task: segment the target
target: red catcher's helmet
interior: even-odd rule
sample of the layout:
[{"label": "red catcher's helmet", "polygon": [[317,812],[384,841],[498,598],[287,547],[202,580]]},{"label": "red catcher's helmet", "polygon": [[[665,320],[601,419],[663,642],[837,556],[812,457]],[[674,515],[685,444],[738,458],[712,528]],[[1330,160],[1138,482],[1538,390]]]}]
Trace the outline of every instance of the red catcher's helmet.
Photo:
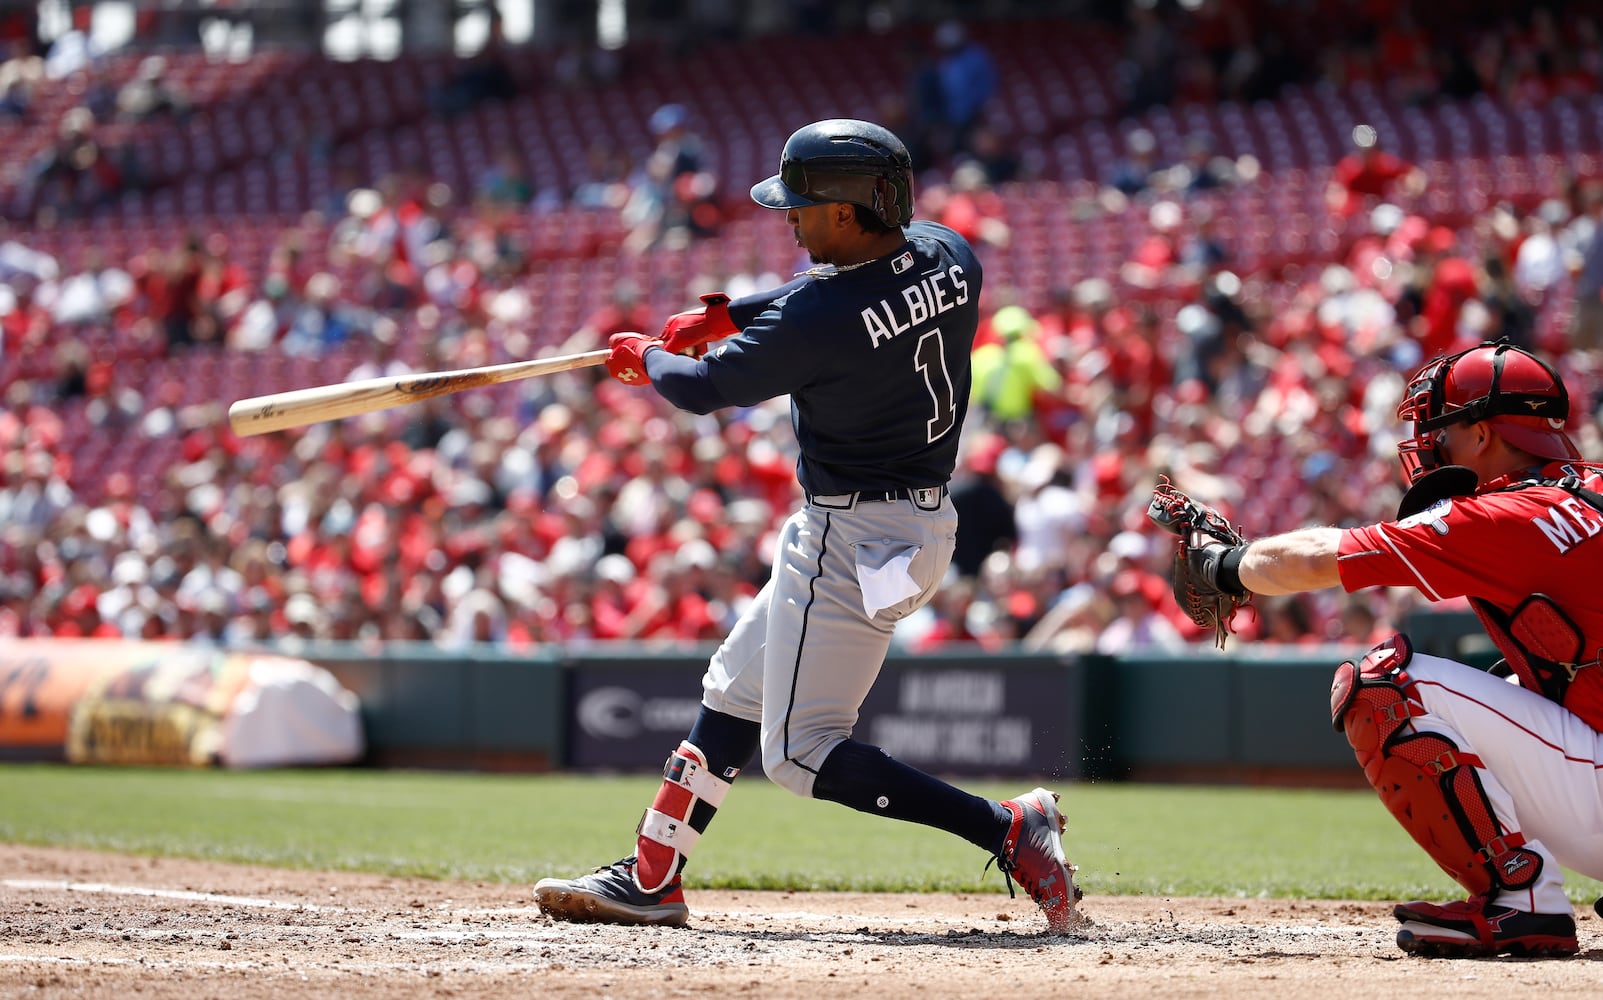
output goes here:
[{"label": "red catcher's helmet", "polygon": [[1582,455],[1564,430],[1570,412],[1567,390],[1554,370],[1542,360],[1504,341],[1482,345],[1454,355],[1435,359],[1415,374],[1397,414],[1399,419],[1413,423],[1414,436],[1397,444],[1407,482],[1412,483],[1444,463],[1438,444],[1439,430],[1451,425],[1488,421],[1493,429],[1512,446],[1542,459],[1577,460]]}]

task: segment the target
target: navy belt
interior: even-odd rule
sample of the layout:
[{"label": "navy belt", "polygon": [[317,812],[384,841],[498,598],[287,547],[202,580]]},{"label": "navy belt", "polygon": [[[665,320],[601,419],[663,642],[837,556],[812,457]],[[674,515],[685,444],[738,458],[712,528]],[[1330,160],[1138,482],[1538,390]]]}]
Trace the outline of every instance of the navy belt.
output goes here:
[{"label": "navy belt", "polygon": [[947,494],[947,486],[921,488],[905,487],[883,490],[868,490],[832,495],[811,495],[808,499],[811,504],[829,509],[849,509],[859,503],[880,502],[890,502],[907,499],[923,509],[935,510]]}]

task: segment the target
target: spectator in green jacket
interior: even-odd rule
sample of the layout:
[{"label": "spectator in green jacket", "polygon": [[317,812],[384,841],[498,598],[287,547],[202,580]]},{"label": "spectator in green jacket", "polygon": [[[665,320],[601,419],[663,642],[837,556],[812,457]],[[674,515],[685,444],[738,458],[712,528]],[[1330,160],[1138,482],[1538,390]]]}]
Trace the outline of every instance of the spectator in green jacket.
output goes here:
[{"label": "spectator in green jacket", "polygon": [[1009,305],[997,310],[990,324],[996,338],[975,349],[972,361],[973,385],[971,401],[998,422],[1005,422],[1030,419],[1034,415],[1038,396],[1059,390],[1061,377],[1039,344],[1040,323],[1025,309],[1017,305]]}]

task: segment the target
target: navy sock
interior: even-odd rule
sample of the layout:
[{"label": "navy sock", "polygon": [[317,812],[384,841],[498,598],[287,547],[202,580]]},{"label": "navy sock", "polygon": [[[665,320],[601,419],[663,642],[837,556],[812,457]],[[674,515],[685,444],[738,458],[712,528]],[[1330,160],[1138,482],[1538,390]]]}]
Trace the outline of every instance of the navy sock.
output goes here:
[{"label": "navy sock", "polygon": [[741,719],[702,706],[697,719],[686,739],[705,755],[708,771],[726,780],[730,779],[732,770],[742,770],[747,767],[757,750],[760,739],[760,723]]},{"label": "navy sock", "polygon": [[925,825],[950,832],[993,854],[1000,853],[1012,816],[1001,804],[966,792],[892,758],[880,748],[848,739],[831,751],[815,777],[813,797],[843,804],[859,811]]}]

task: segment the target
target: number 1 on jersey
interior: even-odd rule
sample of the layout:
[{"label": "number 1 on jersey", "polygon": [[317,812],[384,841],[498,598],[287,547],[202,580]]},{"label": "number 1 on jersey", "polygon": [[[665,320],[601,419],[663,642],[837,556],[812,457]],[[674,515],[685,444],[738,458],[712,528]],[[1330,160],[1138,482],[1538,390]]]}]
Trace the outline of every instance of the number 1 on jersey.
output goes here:
[{"label": "number 1 on jersey", "polygon": [[953,389],[945,361],[943,340],[940,329],[936,328],[922,335],[917,344],[915,356],[915,365],[922,375],[927,390],[931,395],[934,407],[934,415],[927,423],[928,441],[933,443],[953,428],[956,417],[956,406]]}]

